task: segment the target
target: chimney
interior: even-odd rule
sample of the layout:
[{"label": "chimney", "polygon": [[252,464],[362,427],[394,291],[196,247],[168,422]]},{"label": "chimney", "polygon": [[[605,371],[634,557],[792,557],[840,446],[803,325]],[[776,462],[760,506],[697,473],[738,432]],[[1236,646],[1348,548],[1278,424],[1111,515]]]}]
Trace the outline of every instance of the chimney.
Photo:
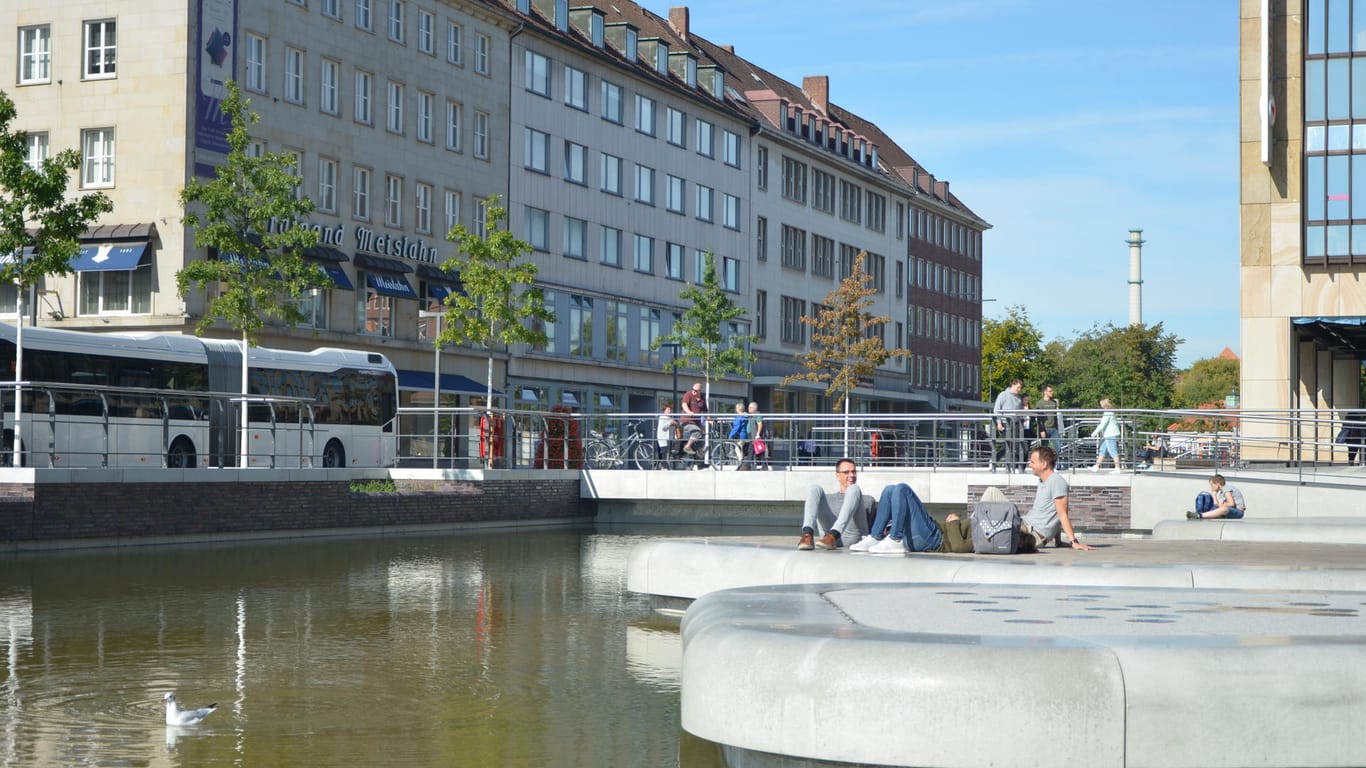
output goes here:
[{"label": "chimney", "polygon": [[803,78],[802,89],[804,93],[818,111],[823,114],[828,114],[829,90],[829,76],[820,75],[818,76],[807,76]]},{"label": "chimney", "polygon": [[690,42],[689,33],[689,22],[690,16],[688,7],[684,6],[678,6],[669,8],[669,23],[673,30],[685,43]]},{"label": "chimney", "polygon": [[1137,326],[1142,324],[1142,281],[1141,273],[1142,247],[1145,242],[1142,237],[1142,228],[1132,228],[1129,232],[1129,238],[1126,242],[1129,246],[1130,263],[1129,290],[1129,322],[1131,326]]}]

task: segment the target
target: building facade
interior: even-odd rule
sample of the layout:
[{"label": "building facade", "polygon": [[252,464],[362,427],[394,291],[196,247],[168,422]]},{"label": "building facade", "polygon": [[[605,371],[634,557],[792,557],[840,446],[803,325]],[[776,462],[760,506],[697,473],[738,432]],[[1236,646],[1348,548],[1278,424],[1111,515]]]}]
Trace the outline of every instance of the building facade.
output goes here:
[{"label": "building facade", "polygon": [[[431,404],[437,308],[459,280],[440,266],[456,252],[444,235],[457,223],[482,232],[487,201],[497,196],[508,210],[508,228],[532,246],[541,284],[557,316],[544,347],[498,350],[493,384],[508,404],[537,409],[564,403],[586,411],[651,412],[672,393],[668,350],[652,349],[686,308],[678,291],[700,281],[703,258],[710,253],[723,287],[748,314],[728,332],[757,338],[753,377],[729,376],[713,382],[714,400],[756,397],[766,410],[820,412],[831,405],[818,385],[781,385],[811,341],[800,317],[814,312],[863,251],[879,292],[873,311],[889,317],[883,342],[912,354],[888,362],[856,392],[855,409],[871,412],[971,407],[980,387],[982,220],[872,122],[835,105],[823,75],[792,84],[693,32],[687,8],[673,8],[666,19],[630,2],[534,0],[201,0],[174,9],[146,0],[120,0],[76,5],[20,0],[0,8],[0,22],[13,31],[0,50],[15,65],[16,126],[30,133],[30,160],[73,146],[83,153],[77,188],[108,193],[115,208],[91,230],[72,277],[48,279],[37,291],[28,322],[79,329],[191,332],[206,304],[204,295],[178,296],[174,275],[190,260],[209,257],[181,224],[180,191],[191,177],[210,175],[225,153],[225,127],[215,105],[229,77],[239,82],[261,121],[253,127],[254,150],[292,154],[322,242],[307,255],[324,266],[335,285],[312,296],[305,328],[268,328],[260,343],[285,348],[340,346],[382,351],[399,367],[402,405]],[[440,356],[443,403],[465,405],[484,391],[484,356],[481,350],[446,348]],[[0,288],[0,316],[15,317],[16,297]]]}]

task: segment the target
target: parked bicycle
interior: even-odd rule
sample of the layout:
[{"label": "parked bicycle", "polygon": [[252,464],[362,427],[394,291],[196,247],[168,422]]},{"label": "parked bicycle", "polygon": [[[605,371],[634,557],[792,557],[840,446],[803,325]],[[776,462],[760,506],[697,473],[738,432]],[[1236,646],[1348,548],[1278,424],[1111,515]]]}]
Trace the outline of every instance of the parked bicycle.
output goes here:
[{"label": "parked bicycle", "polygon": [[584,443],[584,459],[586,466],[592,469],[616,469],[630,466],[639,469],[654,469],[658,463],[654,438],[641,433],[634,423],[627,427],[627,436],[618,444],[614,437],[607,437],[594,430],[590,432],[590,439]]}]

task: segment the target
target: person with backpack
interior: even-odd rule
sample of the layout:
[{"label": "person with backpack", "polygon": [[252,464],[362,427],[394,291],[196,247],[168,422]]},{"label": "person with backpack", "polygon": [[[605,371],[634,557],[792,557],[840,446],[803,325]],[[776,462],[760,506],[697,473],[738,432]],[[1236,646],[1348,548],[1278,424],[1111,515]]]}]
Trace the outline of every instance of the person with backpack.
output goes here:
[{"label": "person with backpack", "polygon": [[1055,470],[1056,453],[1051,446],[1041,445],[1032,449],[1029,456],[1029,468],[1040,480],[1033,505],[1024,518],[1023,525],[1024,533],[1033,536],[1037,547],[1041,549],[1046,542],[1056,537],[1060,531],[1066,534],[1073,549],[1090,550],[1094,548],[1081,542],[1074,531],[1068,512],[1068,499],[1070,488],[1065,478]]},{"label": "person with backpack", "polygon": [[969,553],[974,551],[969,520],[951,512],[941,524],[926,509],[912,488],[904,482],[885,486],[879,498],[876,514],[868,535],[849,547],[850,552],[869,552],[875,554],[903,554],[907,552],[946,552]]},{"label": "person with backpack", "polygon": [[1187,512],[1187,519],[1215,519],[1219,518],[1242,519],[1246,510],[1246,504],[1242,493],[1236,488],[1226,484],[1225,478],[1220,474],[1215,474],[1209,478],[1210,491],[1198,494],[1196,500],[1196,510]]}]

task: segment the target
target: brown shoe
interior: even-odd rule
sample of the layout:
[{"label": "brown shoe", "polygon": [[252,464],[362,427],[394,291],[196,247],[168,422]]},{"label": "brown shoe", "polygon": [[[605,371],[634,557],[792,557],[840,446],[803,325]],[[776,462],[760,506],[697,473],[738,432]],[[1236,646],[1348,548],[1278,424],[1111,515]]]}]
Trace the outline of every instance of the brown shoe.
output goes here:
[{"label": "brown shoe", "polygon": [[799,541],[797,548],[799,550],[811,550],[814,548],[813,539],[813,535],[810,533],[803,533]]},{"label": "brown shoe", "polygon": [[832,550],[838,548],[838,540],[836,536],[833,532],[828,532],[815,542],[815,546],[824,550]]}]

